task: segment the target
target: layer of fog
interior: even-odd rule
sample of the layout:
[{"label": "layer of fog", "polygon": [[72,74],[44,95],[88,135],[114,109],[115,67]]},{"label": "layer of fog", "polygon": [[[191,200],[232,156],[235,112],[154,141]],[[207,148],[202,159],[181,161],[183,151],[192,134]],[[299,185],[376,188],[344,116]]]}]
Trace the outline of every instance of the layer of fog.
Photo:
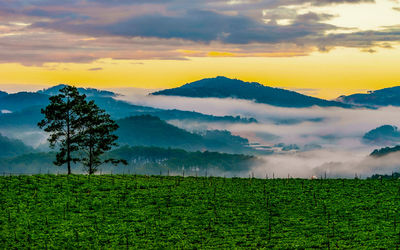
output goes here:
[{"label": "layer of fog", "polygon": [[225,129],[230,131],[234,134],[248,138],[250,142],[268,146],[272,146],[277,143],[296,144],[302,147],[306,145],[321,145],[323,149],[318,149],[305,152],[286,152],[263,157],[265,164],[259,164],[252,170],[256,176],[264,178],[266,174],[284,177],[288,175],[295,177],[307,177],[324,174],[333,177],[354,177],[355,174],[365,176],[375,173],[389,173],[399,170],[396,162],[397,154],[386,157],[378,158],[367,157],[371,152],[380,146],[363,144],[361,138],[368,131],[384,124],[400,125],[400,107],[388,107],[377,109],[346,109],[333,107],[325,108],[320,107],[300,108],[285,108],[255,103],[247,100],[208,98],[192,98],[169,96],[152,96],[147,94],[151,91],[131,91],[125,89],[119,93],[124,94],[118,98],[134,104],[166,109],[177,109],[221,116],[227,115],[257,118],[258,123],[245,124],[241,123],[202,123],[191,121],[168,121],[173,124],[192,131],[208,129]]},{"label": "layer of fog", "polygon": [[47,139],[48,135],[46,132],[42,131],[39,129],[29,129],[25,128],[21,129],[21,128],[16,127],[14,128],[6,128],[0,129],[0,134],[9,138],[17,139],[23,142],[27,145],[39,150],[47,151],[47,145],[48,147]]}]

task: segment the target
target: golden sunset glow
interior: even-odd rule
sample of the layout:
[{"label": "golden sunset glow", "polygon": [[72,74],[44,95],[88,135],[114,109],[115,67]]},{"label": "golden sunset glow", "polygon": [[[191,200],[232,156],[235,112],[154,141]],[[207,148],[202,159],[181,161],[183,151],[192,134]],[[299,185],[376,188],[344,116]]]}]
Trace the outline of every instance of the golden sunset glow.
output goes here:
[{"label": "golden sunset glow", "polygon": [[[116,5],[106,17],[98,16],[93,10],[108,7],[97,3],[70,6],[66,8],[60,5],[44,7],[38,6],[34,13],[31,6],[18,14],[3,15],[0,19],[1,62],[0,67],[0,86],[6,91],[11,84],[22,90],[29,85],[51,85],[63,83],[103,88],[122,87],[151,88],[169,88],[206,77],[225,76],[250,81],[256,81],[269,86],[280,87],[315,96],[332,99],[340,95],[392,86],[400,84],[400,51],[399,42],[400,4],[391,0],[365,1],[359,0],[335,4],[328,1],[324,4],[311,1],[293,1],[292,5],[283,5],[270,11],[266,8],[240,12],[240,8],[245,5],[252,9],[252,1],[229,2],[225,4],[208,2],[198,9],[212,8],[216,12],[194,12],[195,18],[214,19],[222,23],[220,27],[209,30],[198,26],[197,20],[185,13],[188,6],[181,6],[182,13],[168,13],[168,4],[141,5],[139,10],[136,5]],[[142,18],[147,13],[156,13],[164,18],[172,18],[171,25],[158,33],[144,30],[141,34],[134,30],[125,30],[126,21],[118,22],[118,10],[125,19],[135,24],[137,18]],[[232,37],[237,30],[228,28],[227,23],[246,23],[250,26],[241,37]],[[153,23],[160,21],[151,14],[147,20],[137,19],[153,29]],[[65,30],[52,25],[58,21],[65,22]],[[262,14],[264,24],[251,22],[258,19],[256,13]],[[69,16],[60,20],[51,13]],[[98,24],[88,21],[88,17],[97,20]],[[2,13],[6,13],[9,6],[3,6]],[[125,29],[119,34],[115,34],[118,29]],[[187,26],[181,26],[187,18]],[[270,29],[277,34],[269,35]],[[253,28],[258,32],[251,34]]]},{"label": "golden sunset glow", "polygon": [[400,62],[400,52],[398,48],[371,54],[367,53],[361,53],[354,49],[338,49],[329,53],[322,53],[316,52],[309,56],[290,58],[282,57],[248,58],[224,57],[214,58],[202,57],[190,58],[186,60],[145,60],[137,61],[104,59],[88,64],[66,63],[46,64],[42,66],[23,66],[19,64],[0,64],[1,81],[5,84],[15,83],[53,85],[59,83],[67,83],[79,86],[106,88],[114,87],[159,88],[165,88],[176,87],[182,84],[203,78],[222,75],[247,81],[256,81],[268,86],[281,87],[316,96],[327,98],[335,98],[339,95],[393,86],[400,84],[400,72],[398,66]]}]

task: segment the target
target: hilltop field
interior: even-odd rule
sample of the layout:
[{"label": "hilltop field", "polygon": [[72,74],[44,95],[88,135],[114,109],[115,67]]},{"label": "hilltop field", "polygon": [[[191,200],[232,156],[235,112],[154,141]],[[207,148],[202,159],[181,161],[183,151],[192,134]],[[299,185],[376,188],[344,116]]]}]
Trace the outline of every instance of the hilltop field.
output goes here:
[{"label": "hilltop field", "polygon": [[0,248],[11,249],[34,248],[40,249],[55,248],[73,249],[78,248],[94,249],[149,248],[281,248],[394,248],[400,246],[400,183],[399,179],[385,180],[334,179],[315,180],[293,179],[273,179],[159,176],[109,175],[88,176],[84,175],[44,175],[24,176],[0,176]]}]

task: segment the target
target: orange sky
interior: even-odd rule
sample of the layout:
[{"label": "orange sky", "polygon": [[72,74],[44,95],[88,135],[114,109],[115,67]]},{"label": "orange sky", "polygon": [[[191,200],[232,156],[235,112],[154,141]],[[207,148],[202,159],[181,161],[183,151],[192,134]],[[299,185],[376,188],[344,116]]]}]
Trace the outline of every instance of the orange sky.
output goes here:
[{"label": "orange sky", "polygon": [[[102,88],[121,87],[152,88],[169,88],[207,77],[224,76],[249,81],[256,81],[269,86],[280,87],[323,98],[332,99],[340,95],[400,85],[400,25],[400,3],[389,0],[360,0],[355,4],[330,4],[328,0],[319,5],[313,0],[293,0],[291,5],[266,6],[271,2],[265,1],[266,9],[257,9],[263,1],[231,1],[208,1],[190,8],[198,8],[200,12],[193,12],[175,0],[167,4],[131,6],[110,6],[94,1],[80,6],[80,2],[70,6],[56,5],[50,1],[48,7],[28,5],[24,2],[14,6],[0,3],[0,89],[8,91],[28,90],[62,83]],[[141,34],[134,30],[124,30],[116,35],[115,30],[124,29],[138,22],[144,23],[150,27],[161,20],[171,23],[166,32],[148,34],[146,28]],[[205,27],[198,28],[197,19],[201,19],[205,14],[204,23],[209,18],[217,20],[216,29],[209,30]],[[227,23],[245,23],[249,27],[244,27],[237,36]],[[108,8],[110,13],[103,17],[95,13]],[[60,21],[65,24],[65,29],[58,29]],[[243,40],[246,35],[253,36],[253,40]],[[277,33],[272,38],[268,34],[270,30]],[[189,15],[200,15],[193,21]],[[240,11],[244,5],[248,7],[245,11]],[[189,26],[182,26],[186,19]],[[254,28],[256,33],[247,33]],[[66,18],[55,18],[55,14]],[[217,37],[214,32],[222,32]],[[14,13],[9,10],[15,7]]]},{"label": "orange sky", "polygon": [[[17,64],[0,64],[1,82],[5,84],[17,84],[50,85],[61,83],[73,84],[80,86],[105,88],[116,87],[161,88],[175,87],[185,83],[203,78],[221,75],[233,78],[237,78],[247,81],[256,81],[266,85],[291,89],[307,94],[331,99],[340,95],[393,86],[400,85],[400,50],[397,48],[376,53],[360,53],[354,49],[337,49],[328,53],[316,52],[309,56],[297,57],[236,58],[228,57],[211,58],[207,57],[195,58],[189,58],[189,60],[146,60],[136,61],[103,59],[89,64],[66,63],[46,64],[40,67],[24,66]],[[20,85],[21,90],[28,87]],[[10,88],[4,85],[4,89]]]}]

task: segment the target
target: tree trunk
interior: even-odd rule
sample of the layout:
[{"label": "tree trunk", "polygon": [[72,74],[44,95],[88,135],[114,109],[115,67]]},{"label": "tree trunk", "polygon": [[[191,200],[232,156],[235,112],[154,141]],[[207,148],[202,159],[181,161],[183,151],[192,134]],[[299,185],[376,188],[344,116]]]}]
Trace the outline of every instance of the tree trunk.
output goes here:
[{"label": "tree trunk", "polygon": [[69,96],[67,99],[67,115],[66,119],[67,125],[67,136],[66,140],[67,146],[67,161],[68,175],[72,174],[71,173],[71,165],[70,148],[70,117],[69,104],[70,106]]},{"label": "tree trunk", "polygon": [[88,163],[89,167],[89,174],[93,174],[93,170],[92,163],[93,165],[92,152],[92,148],[93,150],[92,143],[92,135],[90,131],[89,140],[89,163],[88,161],[89,165]]}]

